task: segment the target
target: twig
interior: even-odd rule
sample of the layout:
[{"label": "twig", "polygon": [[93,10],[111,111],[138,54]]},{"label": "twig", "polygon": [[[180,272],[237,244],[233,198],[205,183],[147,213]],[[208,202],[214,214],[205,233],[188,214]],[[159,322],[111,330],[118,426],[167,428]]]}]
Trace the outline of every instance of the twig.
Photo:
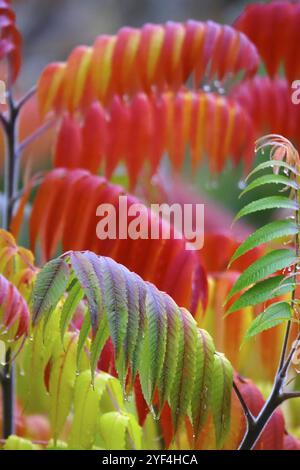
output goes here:
[{"label": "twig", "polygon": [[36,92],[36,85],[34,85],[15,105],[16,112],[19,113],[19,112],[25,103],[31,99],[32,97]]},{"label": "twig", "polygon": [[289,399],[296,398],[300,398],[300,391],[295,391],[293,392],[285,392],[280,395],[280,397],[281,403]]},{"label": "twig", "polygon": [[248,407],[235,381],[233,381],[233,388],[239,400],[242,407],[247,421],[248,429],[252,427],[253,427],[254,423],[255,423],[255,419]]}]

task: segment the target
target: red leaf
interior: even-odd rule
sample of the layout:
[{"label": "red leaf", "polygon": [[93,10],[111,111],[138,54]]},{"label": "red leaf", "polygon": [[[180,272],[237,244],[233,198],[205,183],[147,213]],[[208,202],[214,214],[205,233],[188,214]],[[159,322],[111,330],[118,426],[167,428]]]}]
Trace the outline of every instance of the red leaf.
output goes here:
[{"label": "red leaf", "polygon": [[[134,240],[128,239],[113,239],[99,240],[96,235],[96,227],[99,220],[96,214],[96,209],[100,203],[111,203],[115,206],[117,222],[119,218],[119,211],[123,211],[119,204],[119,195],[125,195],[128,207],[139,202],[137,198],[125,194],[121,187],[108,183],[105,179],[91,174],[83,169],[73,170],[57,168],[47,175],[39,189],[34,203],[30,221],[30,234],[31,246],[35,248],[38,237],[41,241],[41,251],[44,259],[49,259],[55,252],[61,240],[63,251],[88,249],[102,255],[111,257],[131,270],[139,274],[146,280],[153,282],[159,288],[169,293],[177,303],[191,309],[194,315],[202,301],[202,309],[205,308],[207,295],[207,282],[205,273],[196,252],[185,249],[186,240],[180,235],[181,239],[176,239],[174,227],[159,217],[160,230],[158,239],[140,239]],[[149,209],[146,209],[148,228],[157,219],[157,215]],[[170,239],[162,239],[162,225],[170,234]]]},{"label": "red leaf", "polygon": [[256,46],[266,66],[269,75],[273,77],[278,73],[281,65],[284,64],[286,76],[289,82],[299,78],[300,74],[300,63],[299,54],[300,32],[299,26],[300,16],[300,2],[278,1],[274,1],[266,4],[260,3],[255,3],[246,7],[244,11],[235,22],[234,25],[237,29],[245,33]]},{"label": "red leaf", "polygon": [[50,64],[43,71],[38,84],[38,93],[41,112],[45,114],[52,109],[64,109],[72,112],[78,108],[85,109],[88,103],[96,99],[105,104],[109,103],[113,95],[132,95],[140,91],[149,92],[154,89],[160,91],[169,88],[177,90],[192,76],[194,80],[196,89],[206,74],[210,80],[214,78],[222,80],[229,74],[236,74],[243,71],[248,77],[255,73],[258,63],[258,55],[254,46],[247,38],[232,27],[218,24],[211,21],[205,22],[188,21],[184,23],[169,22],[164,25],[144,25],[141,29],[123,28],[114,36],[99,36],[92,47],[79,46],[72,51],[65,65],[57,64]]}]

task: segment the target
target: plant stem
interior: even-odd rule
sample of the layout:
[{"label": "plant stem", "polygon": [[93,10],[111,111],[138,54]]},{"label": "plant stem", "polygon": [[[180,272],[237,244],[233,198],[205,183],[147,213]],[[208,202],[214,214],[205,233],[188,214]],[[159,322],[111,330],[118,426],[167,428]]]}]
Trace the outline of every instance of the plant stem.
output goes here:
[{"label": "plant stem", "polygon": [[22,108],[24,104],[28,101],[35,95],[36,91],[36,86],[34,85],[33,87],[29,89],[27,93],[16,103],[14,107],[17,112]]},{"label": "plant stem", "polygon": [[269,398],[266,402],[259,414],[253,421],[251,427],[248,427],[247,431],[240,445],[239,450],[250,450],[254,447],[262,432],[272,415],[275,410],[281,402],[280,397],[280,391],[282,386],[283,380],[276,380],[271,394]]},{"label": "plant stem", "polygon": [[[1,120],[6,134],[6,147],[5,164],[4,187],[5,199],[4,204],[2,225],[4,229],[9,230],[10,225],[13,213],[15,195],[18,187],[18,170],[16,164],[16,126],[18,114],[20,108],[15,105],[11,92],[9,90],[7,97],[9,111],[9,115],[7,119],[3,117]],[[11,351],[9,348],[6,353],[6,361],[2,377],[3,407],[3,438],[5,439],[15,432],[15,422],[14,418],[15,400],[15,373],[13,364],[11,362]]]},{"label": "plant stem", "polygon": [[254,426],[255,419],[249,409],[239,389],[234,380],[233,383],[233,388],[239,400],[244,412],[246,418],[247,424],[247,431]]},{"label": "plant stem", "polygon": [[11,351],[9,348],[6,353],[6,363],[4,367],[3,375],[2,380],[3,404],[3,435],[4,439],[8,438],[12,434],[15,432],[14,419],[14,392],[15,386],[14,381],[15,377],[13,365],[12,367],[11,362]]}]

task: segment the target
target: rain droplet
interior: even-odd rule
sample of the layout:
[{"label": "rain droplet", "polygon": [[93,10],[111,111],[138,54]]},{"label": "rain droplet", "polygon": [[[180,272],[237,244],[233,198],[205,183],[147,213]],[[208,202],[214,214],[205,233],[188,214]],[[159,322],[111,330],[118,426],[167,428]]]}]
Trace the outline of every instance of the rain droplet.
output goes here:
[{"label": "rain droplet", "polygon": [[240,190],[244,190],[246,187],[246,183],[245,181],[241,179],[238,183],[238,187]]},{"label": "rain droplet", "polygon": [[153,406],[151,404],[149,408],[151,413],[151,414],[154,420],[157,420],[158,418],[158,416]]},{"label": "rain droplet", "polygon": [[126,402],[130,401],[129,400],[128,394],[125,392],[123,392],[123,400]]}]

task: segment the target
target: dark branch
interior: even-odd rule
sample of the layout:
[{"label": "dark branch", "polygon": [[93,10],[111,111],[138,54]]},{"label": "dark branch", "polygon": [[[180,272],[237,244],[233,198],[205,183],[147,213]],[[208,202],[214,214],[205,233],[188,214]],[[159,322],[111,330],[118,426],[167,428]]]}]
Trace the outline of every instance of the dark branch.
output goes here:
[{"label": "dark branch", "polygon": [[233,381],[233,388],[239,400],[242,407],[247,421],[248,429],[249,429],[254,426],[255,420],[255,419],[248,407],[235,381]]}]

